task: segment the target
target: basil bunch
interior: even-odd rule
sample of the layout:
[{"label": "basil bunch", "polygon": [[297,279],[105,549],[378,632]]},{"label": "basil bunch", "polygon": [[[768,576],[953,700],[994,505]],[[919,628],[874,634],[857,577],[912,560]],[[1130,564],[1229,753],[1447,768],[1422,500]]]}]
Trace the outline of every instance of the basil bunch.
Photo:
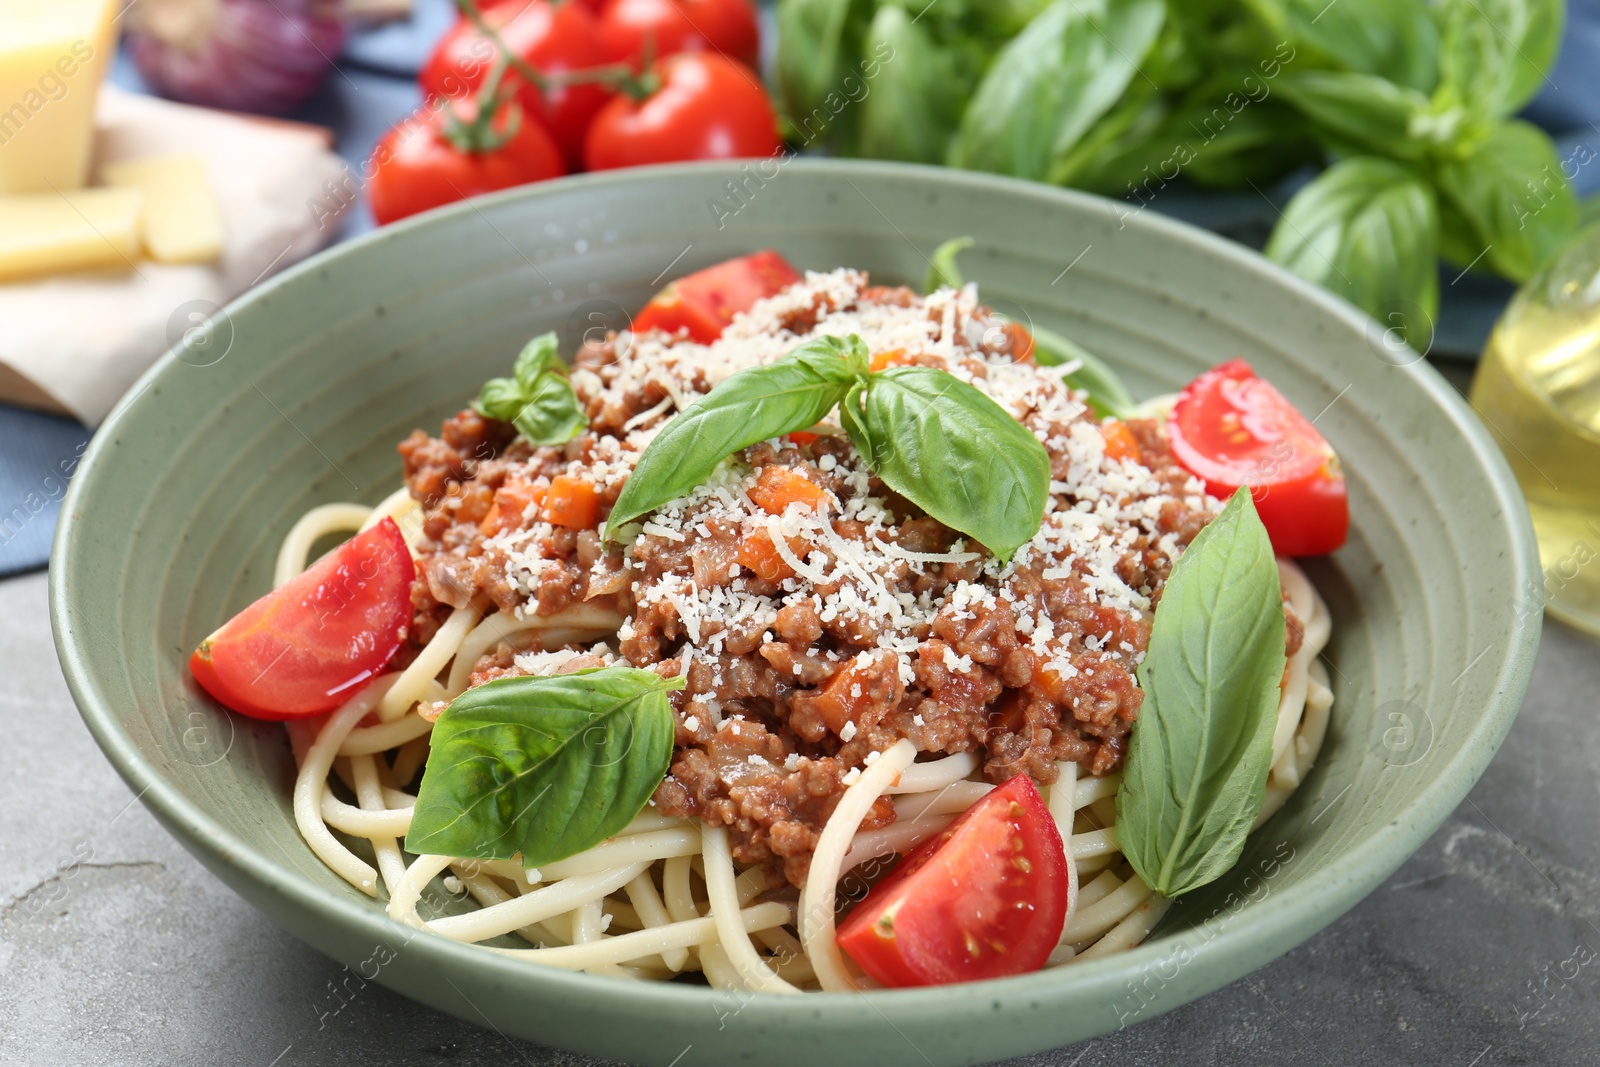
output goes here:
[{"label": "basil bunch", "polygon": [[684,677],[664,679],[652,672],[626,667],[607,667],[563,675],[502,678],[474,687],[455,699],[433,727],[430,750],[405,846],[408,852],[483,859],[509,859],[519,855],[526,866],[536,867],[580,853],[619,833],[645,805],[670,768],[675,727],[667,694],[686,685]]},{"label": "basil bunch", "polygon": [[837,406],[844,428],[868,466],[891,488],[943,524],[974,539],[1005,560],[1039,530],[1049,490],[1050,459],[1039,441],[987,395],[945,371],[924,367],[900,367],[869,373],[869,353],[858,336],[845,338],[823,337],[804,343],[775,363],[749,368],[731,376],[666,424],[645,449],[610,514],[605,537],[615,540],[622,525],[688,493],[706,481],[721,462],[739,449],[815,425]]},{"label": "basil bunch", "polygon": [[943,0],[929,7],[896,0],[779,0],[778,90],[791,139],[809,145],[821,140],[839,154],[942,163],[1079,187],[1127,200],[1130,212],[1144,208],[1175,180],[1248,191],[1265,187],[1310,164],[1332,164],[1291,198],[1266,249],[1269,256],[1346,297],[1423,349],[1438,308],[1438,259],[1524,281],[1575,226],[1578,205],[1550,138],[1512,116],[1537,92],[1557,51],[1564,19],[1563,0],[982,0]]},{"label": "basil bunch", "polygon": [[1116,805],[1118,842],[1140,879],[1164,896],[1173,898],[1214,880],[1235,864],[1263,803],[1285,664],[1285,629],[1280,584],[1271,544],[1246,487],[1239,489],[1219,517],[1203,529],[1176,562],[1155,612],[1147,653],[1136,673],[1145,698],[1133,727]]},{"label": "basil bunch", "polygon": [[587,428],[588,422],[568,381],[566,365],[559,358],[557,334],[552,332],[533,338],[518,355],[511,378],[494,378],[485,383],[472,407],[485,417],[512,423],[524,437],[536,446],[552,446],[566,443]]}]

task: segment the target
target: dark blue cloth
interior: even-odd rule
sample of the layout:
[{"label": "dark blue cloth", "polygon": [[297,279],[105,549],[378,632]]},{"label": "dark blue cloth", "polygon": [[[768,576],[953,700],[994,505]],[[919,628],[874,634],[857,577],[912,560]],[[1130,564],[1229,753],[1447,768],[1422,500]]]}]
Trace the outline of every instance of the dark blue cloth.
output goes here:
[{"label": "dark blue cloth", "polygon": [[[356,34],[349,42],[336,71],[296,118],[336,129],[339,150],[359,182],[364,159],[383,132],[422,103],[412,77],[425,60],[439,34],[454,20],[454,0],[418,0],[412,20]],[[0,404],[0,577],[45,565],[60,499],[90,432],[74,421]],[[1570,0],[1564,49],[1543,93],[1528,110],[1528,117],[1561,134],[1562,159],[1570,158],[1580,140],[1600,149],[1600,0]],[[1441,319],[1436,350],[1469,356],[1477,352],[1512,288],[1499,279],[1473,275],[1455,279],[1443,277]],[[1275,218],[1255,194],[1238,197],[1222,194],[1203,196],[1167,195],[1157,207],[1193,222],[1259,244]],[[373,227],[364,199],[353,208],[339,235],[345,239]],[[1600,190],[1600,159],[1571,176],[1581,194]],[[115,67],[111,80],[129,89],[143,89],[137,73],[124,58]]]}]

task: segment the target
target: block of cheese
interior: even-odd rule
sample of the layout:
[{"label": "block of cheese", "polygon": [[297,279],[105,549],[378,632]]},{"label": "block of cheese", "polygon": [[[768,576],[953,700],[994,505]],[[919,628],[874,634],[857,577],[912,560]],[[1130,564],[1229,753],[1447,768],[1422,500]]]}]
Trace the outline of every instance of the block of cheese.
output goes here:
[{"label": "block of cheese", "polygon": [[87,267],[108,266],[129,269],[139,257],[142,193],[136,187],[78,190],[37,195],[0,197],[0,281]]},{"label": "block of cheese", "polygon": [[82,186],[87,182],[97,91],[115,52],[117,0],[0,0],[0,194],[64,191]]},{"label": "block of cheese", "polygon": [[223,249],[223,225],[204,159],[198,156],[176,156],[137,160],[107,165],[101,171],[105,185],[138,188],[143,192],[141,235],[145,253],[158,262],[178,264],[206,262],[215,259]]}]

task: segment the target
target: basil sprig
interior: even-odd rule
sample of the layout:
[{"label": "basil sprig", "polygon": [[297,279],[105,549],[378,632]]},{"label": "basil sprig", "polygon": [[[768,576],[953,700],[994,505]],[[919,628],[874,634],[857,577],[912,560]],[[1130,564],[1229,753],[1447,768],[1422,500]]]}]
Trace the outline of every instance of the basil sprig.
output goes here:
[{"label": "basil sprig", "polygon": [[897,367],[862,378],[850,390],[840,408],[841,422],[866,463],[887,485],[945,525],[977,540],[1003,559],[1008,559],[1039,530],[1049,490],[1050,460],[1039,441],[988,396],[944,371],[926,367]]},{"label": "basil sprig", "polygon": [[855,334],[847,338],[823,337],[802,344],[778,362],[738,371],[673,419],[649,443],[610,514],[605,537],[615,539],[621,526],[701,486],[727,456],[755,443],[813,426],[838,405],[844,427],[865,461],[891,488],[947,526],[975,539],[1005,560],[1039,530],[1048,493],[1050,463],[1042,445],[990,397],[945,371],[905,366],[870,374],[867,348]]},{"label": "basil sprig", "polygon": [[1246,488],[1240,488],[1221,514],[1194,539],[1175,565],[1154,616],[1147,654],[1136,673],[1146,697],[1133,727],[1121,785],[1116,799],[1118,842],[1140,879],[1164,896],[1175,897],[1213,881],[1233,866],[1262,807],[1285,662],[1285,631],[1280,584],[1270,541]]},{"label": "basil sprig", "polygon": [[575,855],[617,834],[640,812],[668,771],[673,749],[674,725],[667,693],[685,687],[683,677],[664,679],[652,672],[626,667],[608,667],[563,675],[503,678],[472,688],[456,699],[438,720],[405,847],[413,853],[505,860],[520,855],[524,865],[535,867]]},{"label": "basil sprig", "polygon": [[473,405],[481,415],[510,423],[535,446],[563,445],[587,428],[588,422],[568,381],[566,367],[559,358],[557,334],[551,332],[534,338],[523,348],[514,365],[513,377],[492,379],[485,383]]}]

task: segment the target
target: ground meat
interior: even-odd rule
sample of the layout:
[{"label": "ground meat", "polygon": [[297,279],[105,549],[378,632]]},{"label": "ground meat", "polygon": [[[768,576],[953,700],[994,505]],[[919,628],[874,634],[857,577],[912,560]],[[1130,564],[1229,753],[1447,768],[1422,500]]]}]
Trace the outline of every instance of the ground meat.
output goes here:
[{"label": "ground meat", "polygon": [[[625,622],[611,641],[622,662],[687,680],[671,699],[677,724],[675,757],[653,800],[658,811],[727,827],[736,862],[767,865],[775,878],[802,884],[819,835],[845,788],[871,757],[905,738],[929,757],[974,751],[991,783],[1024,773],[1048,784],[1067,760],[1096,775],[1119,768],[1143,696],[1133,673],[1148,644],[1151,617],[1177,556],[1219,508],[1173,459],[1160,422],[1132,420],[1139,464],[1106,459],[1098,420],[1053,377],[1022,360],[1032,339],[960,297],[925,298],[905,288],[867,287],[861,275],[832,275],[777,298],[767,319],[740,318],[723,337],[822,333],[835,312],[852,314],[851,332],[874,315],[898,314],[894,362],[943,368],[978,382],[1046,445],[1054,482],[1044,530],[1006,566],[884,485],[837,427],[755,445],[729,458],[720,490],[706,487],[650,516],[624,544],[603,541],[597,530],[552,526],[540,501],[556,478],[579,479],[594,487],[602,524],[649,437],[675,408],[720,381],[699,348],[658,334],[588,341],[575,357],[571,381],[590,428],[561,448],[530,448],[509,426],[463,411],[435,439],[416,432],[400,446],[409,486],[424,508],[409,657],[457,607],[557,616],[578,604],[614,610]],[[809,482],[823,503],[767,514],[749,491],[774,472]],[[502,643],[475,663],[471,683],[523,673],[516,650]],[[598,635],[551,646],[582,652],[557,668],[603,662],[588,651]],[[891,823],[894,807],[886,797],[871,809],[865,828]],[[902,340],[919,329],[945,340],[919,348]],[[1291,653],[1303,631],[1286,606]]]}]

